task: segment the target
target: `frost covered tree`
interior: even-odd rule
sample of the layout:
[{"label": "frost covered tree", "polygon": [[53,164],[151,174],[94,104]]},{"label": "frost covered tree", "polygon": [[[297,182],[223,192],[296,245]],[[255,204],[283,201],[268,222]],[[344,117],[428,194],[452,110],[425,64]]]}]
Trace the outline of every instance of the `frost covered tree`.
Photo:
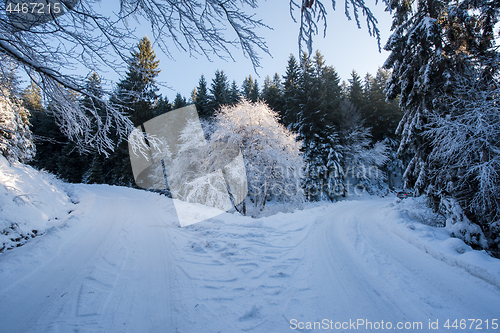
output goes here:
[{"label": "frost covered tree", "polygon": [[[304,0],[300,1],[294,0],[290,0],[290,12],[295,22],[293,10],[300,10],[299,48],[299,53],[303,53],[303,45],[305,44],[307,53],[312,54],[313,35],[314,36],[319,34],[318,22],[323,21],[323,36],[326,36],[327,10],[322,0]],[[377,20],[370,9],[365,3],[365,1],[355,0],[346,0],[344,3],[344,12],[347,18],[351,21],[351,15],[353,15],[358,28],[361,28],[360,13],[361,12],[366,22],[370,35],[375,37],[380,50],[380,32],[377,26]],[[388,0],[381,1],[388,6],[392,2]],[[336,1],[332,1],[332,6],[335,11]]]},{"label": "frost covered tree", "polygon": [[[481,225],[484,212],[472,203],[485,193],[485,188],[477,185],[477,180],[492,179],[488,177],[469,179],[467,186],[469,193],[466,197],[461,191],[449,191],[451,181],[446,180],[442,170],[454,171],[446,167],[448,162],[454,165],[446,154],[435,153],[447,145],[454,145],[456,141],[444,142],[449,139],[458,140],[454,133],[450,133],[442,124],[451,120],[455,121],[455,129],[466,120],[460,120],[460,114],[467,114],[473,119],[478,119],[482,111],[471,112],[470,104],[484,105],[484,101],[479,97],[475,87],[481,87],[485,93],[495,89],[499,69],[500,57],[494,34],[494,28],[500,18],[500,2],[483,0],[475,1],[427,0],[418,1],[414,11],[411,6],[397,2],[391,3],[394,11],[393,27],[394,31],[385,48],[392,52],[384,66],[393,70],[391,77],[388,82],[386,92],[389,99],[399,96],[401,109],[404,113],[397,130],[402,137],[398,154],[409,153],[413,156],[405,172],[405,179],[407,186],[415,188],[417,193],[427,193],[432,200],[434,207],[449,206],[449,196],[464,209],[472,221]],[[461,170],[467,175],[474,175],[477,169],[473,162],[466,162]],[[471,81],[469,97],[464,94],[462,77],[468,77]],[[476,137],[468,135],[464,139],[471,142],[462,141],[464,148],[474,144]],[[483,207],[495,207],[483,201]],[[462,156],[454,155],[455,158],[462,160]],[[450,105],[455,110],[450,114]],[[455,175],[447,175],[451,180]],[[469,70],[476,74],[470,76]],[[493,101],[497,97],[489,96]],[[483,134],[477,132],[478,138]]]},{"label": "frost covered tree", "polygon": [[393,4],[394,15],[393,24],[394,31],[384,48],[392,52],[383,67],[394,70],[387,84],[387,96],[390,100],[399,96],[401,109],[404,113],[396,132],[402,136],[401,144],[398,153],[402,154],[407,149],[413,153],[414,157],[405,173],[407,186],[411,187],[415,186],[418,192],[422,192],[426,184],[426,158],[430,150],[429,142],[422,134],[430,112],[441,105],[440,100],[449,84],[449,79],[451,75],[452,59],[443,51],[444,31],[439,19],[444,12],[446,1],[436,0],[418,1],[415,13],[411,12],[411,7],[398,3]]},{"label": "frost covered tree", "polygon": [[22,106],[21,100],[11,94],[10,89],[2,84],[0,87],[0,152],[9,160],[14,161],[27,162],[32,159],[35,153],[35,148],[31,135],[29,119],[29,111]]},{"label": "frost covered tree", "polygon": [[[15,63],[8,57],[0,55],[0,151],[8,160],[15,161],[26,162],[32,159],[35,153],[35,147],[33,140],[29,122],[30,114],[29,109],[24,108],[22,99],[19,96],[19,86],[20,80],[17,74],[17,69]],[[34,98],[32,103],[37,104],[36,98]]]},{"label": "frost covered tree", "polygon": [[[405,173],[407,186],[416,188],[417,192],[425,192],[429,172],[427,159],[432,141],[421,133],[428,124],[431,113],[445,113],[447,106],[443,99],[447,95],[453,94],[453,77],[469,66],[468,63],[475,58],[489,64],[485,73],[498,70],[498,54],[492,50],[494,45],[493,28],[498,20],[500,4],[494,1],[483,1],[419,0],[415,10],[405,2],[394,2],[390,5],[394,13],[393,24],[393,32],[384,49],[392,52],[383,67],[394,70],[387,84],[386,94],[388,99],[393,99],[399,96],[399,104],[404,114],[396,132],[402,136],[399,154],[410,151],[414,156]],[[492,79],[492,72],[487,76]]]},{"label": "frost covered tree", "polygon": [[252,103],[244,99],[239,104],[229,107],[222,107],[220,111],[216,113],[214,126],[215,130],[211,138],[211,142],[226,142],[240,148],[244,159],[249,192],[248,200],[242,203],[250,214],[255,215],[262,210],[268,200],[298,204],[303,198],[301,187],[301,171],[304,166],[303,156],[300,152],[301,142],[296,140],[296,135],[291,132],[278,122],[278,114],[270,109],[264,102]]},{"label": "frost covered tree", "polygon": [[[428,126],[423,135],[432,139],[432,149],[429,155],[429,187],[433,188],[430,193],[440,205],[440,209],[450,210],[446,203],[454,198],[460,205],[469,219],[480,226],[490,243],[490,248],[499,251],[500,241],[500,105],[500,82],[498,78],[485,83],[477,70],[470,70],[457,78],[455,84],[455,94],[446,98],[449,108],[445,116],[437,113],[431,115],[432,126]],[[458,231],[456,236],[463,238],[466,242],[478,245],[481,239],[472,240],[470,235],[479,233],[472,228],[467,226],[462,226],[463,229]],[[456,222],[451,220],[446,222],[448,227]],[[448,210],[447,215],[452,215]]]}]

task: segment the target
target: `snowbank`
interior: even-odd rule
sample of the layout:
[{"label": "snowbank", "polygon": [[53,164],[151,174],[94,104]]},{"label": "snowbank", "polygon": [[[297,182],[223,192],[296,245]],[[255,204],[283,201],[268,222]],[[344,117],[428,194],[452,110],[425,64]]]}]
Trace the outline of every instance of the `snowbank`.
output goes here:
[{"label": "snowbank", "polygon": [[51,227],[62,224],[74,208],[74,204],[66,191],[71,185],[63,183],[50,174],[36,170],[29,166],[8,162],[5,157],[0,155],[0,252],[23,245],[30,239],[42,234]]},{"label": "snowbank", "polygon": [[445,222],[444,217],[432,212],[432,211],[425,203],[425,197],[403,199],[397,199],[392,203],[388,205],[387,216],[389,220],[393,220],[399,222],[394,230],[396,234],[405,240],[423,250],[435,258],[447,263],[449,265],[463,268],[471,274],[484,280],[500,288],[500,260],[493,258],[485,251],[474,250],[462,240],[457,238],[453,237],[453,228],[444,228]]}]

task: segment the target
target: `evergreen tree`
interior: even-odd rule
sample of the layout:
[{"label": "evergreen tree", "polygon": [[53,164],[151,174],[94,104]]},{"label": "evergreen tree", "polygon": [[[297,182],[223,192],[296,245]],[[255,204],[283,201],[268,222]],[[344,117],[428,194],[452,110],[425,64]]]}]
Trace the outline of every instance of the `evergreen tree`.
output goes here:
[{"label": "evergreen tree", "polygon": [[227,105],[229,101],[229,97],[228,80],[223,70],[218,70],[215,72],[215,76],[212,82],[210,90],[210,108],[212,112],[215,110],[219,110],[222,105]]},{"label": "evergreen tree", "polygon": [[369,124],[372,129],[373,142],[381,141],[386,138],[397,139],[396,130],[398,124],[402,117],[402,113],[399,107],[397,98],[394,100],[386,101],[384,89],[385,89],[386,83],[390,76],[390,71],[379,68],[375,77],[368,75],[365,79],[365,85],[364,89],[365,101],[362,113],[367,124]]},{"label": "evergreen tree", "polygon": [[153,116],[156,117],[167,112],[171,111],[172,107],[170,103],[169,102],[167,97],[160,96],[153,110]]},{"label": "evergreen tree", "polygon": [[91,163],[90,166],[88,173],[84,174],[83,182],[85,183],[92,184],[101,184],[105,183],[105,179],[104,170],[105,160],[104,156],[100,155],[94,155]]},{"label": "evergreen tree", "polygon": [[202,118],[209,119],[213,114],[213,110],[210,105],[210,99],[207,90],[207,83],[205,79],[204,75],[201,75],[198,85],[196,88],[196,98],[194,102],[198,112],[198,115]]},{"label": "evergreen tree", "polygon": [[283,77],[284,82],[283,85],[283,101],[284,105],[281,111],[281,120],[285,126],[289,129],[296,131],[298,118],[297,118],[299,110],[298,105],[298,101],[300,89],[299,85],[300,69],[295,57],[291,54],[288,61],[285,75]]},{"label": "evergreen tree", "polygon": [[[64,146],[57,161],[57,174],[62,178],[69,182],[76,183],[85,182],[85,178],[92,177],[91,172],[91,166],[95,156],[100,155],[96,152],[91,153],[87,152],[83,153],[73,141],[67,141]],[[81,109],[87,113],[93,114],[93,119],[102,124],[92,124],[93,129],[91,133],[96,136],[105,135],[99,132],[99,128],[103,128],[102,123],[106,120],[105,106],[101,99],[104,95],[100,78],[96,72],[92,72],[87,78],[84,97],[80,100]],[[94,165],[94,171],[102,173],[102,162],[100,165]],[[101,170],[97,170],[99,167]]]},{"label": "evergreen tree", "polygon": [[[51,105],[49,102],[47,110],[44,108],[38,110],[33,109],[30,120],[34,141],[36,148],[36,153],[30,164],[39,169],[43,169],[56,175],[58,171],[58,160],[61,155],[61,152],[67,142],[67,137],[63,135],[53,116],[50,113]],[[25,105],[31,105],[31,102],[27,101]]]},{"label": "evergreen tree", "polygon": [[272,79],[268,76],[266,76],[263,87],[262,92],[262,99],[266,102],[269,107],[275,111],[280,112],[282,111],[283,105],[281,79],[277,72]]},{"label": "evergreen tree", "polygon": [[235,80],[232,81],[232,83],[229,98],[229,104],[232,105],[236,105],[240,100],[240,95],[239,90],[237,84]]},{"label": "evergreen tree", "polygon": [[[402,138],[398,154],[408,153],[413,156],[405,172],[405,185],[415,189],[417,194],[426,193],[433,199],[434,207],[447,206],[450,200],[449,196],[458,195],[452,189],[452,182],[441,179],[443,167],[449,168],[450,162],[445,154],[431,157],[433,146],[448,147],[452,142],[439,142],[452,138],[449,127],[441,126],[442,133],[432,132],[433,128],[446,124],[449,119],[456,120],[455,129],[468,122],[458,116],[468,111],[465,103],[460,102],[469,98],[458,89],[460,78],[470,70],[477,73],[471,76],[480,82],[472,82],[472,85],[478,84],[488,91],[498,74],[500,57],[493,32],[500,15],[500,3],[496,1],[480,0],[474,1],[430,0],[418,0],[416,10],[404,3],[396,2],[390,3],[393,11],[393,33],[385,47],[391,53],[384,66],[393,70],[387,85],[386,95],[389,100],[398,97],[403,116],[396,131]],[[479,214],[469,209],[468,213],[471,220],[479,221],[487,214],[483,211]],[[469,180],[466,186],[468,191],[477,192],[480,184]],[[476,134],[467,134],[467,140],[461,144],[465,147],[476,140]],[[467,210],[471,203],[466,199],[459,203],[463,209]],[[466,174],[475,174],[474,166],[468,171],[466,167],[460,170]],[[450,100],[457,97],[456,105],[450,105]],[[487,161],[491,156],[483,155]],[[477,103],[482,103],[479,97]]]},{"label": "evergreen tree", "polygon": [[[104,156],[101,156],[97,151],[92,154],[81,155],[76,151],[74,143],[68,143],[64,149],[58,163],[59,171],[59,175],[71,182],[89,182],[89,178],[92,183],[103,183]],[[89,112],[96,113],[95,120],[102,122],[106,121],[105,107],[102,101],[103,91],[101,80],[97,73],[93,72],[88,76],[86,84],[86,95],[81,102],[83,110]],[[97,129],[102,127],[94,125]]]},{"label": "evergreen tree", "polygon": [[254,81],[251,75],[250,75],[244,79],[241,89],[241,95],[246,99],[249,101],[251,100],[251,96],[254,86]]},{"label": "evergreen tree", "polygon": [[172,105],[172,110],[178,109],[183,107],[187,105],[186,98],[184,97],[179,93],[177,93]]},{"label": "evergreen tree", "polygon": [[64,146],[57,161],[57,175],[61,178],[68,182],[73,183],[80,183],[84,181],[84,175],[88,172],[92,162],[93,155],[86,154],[82,154],[78,151],[76,146],[73,142],[69,141]]},{"label": "evergreen tree", "polygon": [[[156,78],[160,72],[158,61],[149,39],[144,36],[137,45],[137,50],[132,52],[128,70],[125,79],[118,84],[118,90],[116,96],[117,102],[122,103],[124,107],[127,111],[133,123],[136,127],[141,126],[145,122],[153,118],[156,106],[160,97],[157,93],[159,89],[156,83]],[[114,184],[119,185],[130,186],[134,183],[132,170],[130,162],[127,142],[122,141],[118,146],[113,155],[109,180]]]},{"label": "evergreen tree", "polygon": [[21,98],[23,102],[23,106],[30,111],[31,114],[35,112],[39,112],[44,111],[44,109],[40,87],[34,82],[32,81],[28,87],[24,89],[21,95]]},{"label": "evergreen tree", "polygon": [[354,107],[360,110],[363,108],[364,101],[363,84],[361,78],[354,69],[351,73],[351,78],[349,79],[348,94],[350,102],[354,105]]},{"label": "evergreen tree", "polygon": [[260,96],[257,80],[254,80],[251,92],[249,96],[249,98],[251,102],[256,103],[259,99],[259,94]]},{"label": "evergreen tree", "polygon": [[19,90],[22,82],[20,78],[17,73],[18,66],[16,64],[11,58],[2,54],[0,57],[0,81],[4,89],[8,89],[10,96],[18,98],[20,92]]},{"label": "evergreen tree", "polygon": [[327,123],[334,127],[338,125],[339,111],[340,105],[342,98],[342,94],[340,84],[340,78],[338,74],[333,66],[326,66],[320,71],[322,72],[320,90],[320,107],[326,115],[326,123]]},{"label": "evergreen tree", "polygon": [[147,37],[143,37],[137,45],[137,50],[132,52],[128,70],[125,79],[118,84],[118,97],[124,104],[128,108],[130,117],[136,127],[153,117],[153,108],[159,97],[157,93],[159,89],[156,83],[156,78],[160,72],[159,65],[159,60],[156,60],[156,55],[153,49],[150,41]]},{"label": "evergreen tree", "polygon": [[299,111],[298,115],[299,123],[298,130],[299,138],[304,141],[303,150],[306,163],[306,169],[304,183],[307,198],[310,200],[320,200],[326,198],[332,198],[333,194],[333,188],[336,184],[335,175],[339,175],[338,164],[332,164],[339,156],[337,152],[337,139],[327,109],[322,108],[322,94],[323,78],[325,71],[323,56],[317,51],[313,61],[304,53],[301,63],[299,81]]}]

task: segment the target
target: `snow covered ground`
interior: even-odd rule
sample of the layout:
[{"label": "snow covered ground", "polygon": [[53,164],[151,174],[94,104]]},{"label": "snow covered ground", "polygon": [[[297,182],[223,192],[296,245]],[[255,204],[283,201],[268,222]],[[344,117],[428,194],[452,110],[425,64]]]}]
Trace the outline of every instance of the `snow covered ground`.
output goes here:
[{"label": "snow covered ground", "polygon": [[[46,230],[44,235],[30,239],[25,245],[0,254],[0,332],[205,332],[376,331],[428,332],[463,331],[500,332],[500,261],[478,251],[473,251],[460,240],[451,238],[445,229],[424,225],[401,211],[396,197],[366,197],[356,200],[314,206],[292,213],[282,213],[257,219],[227,213],[181,229],[171,200],[153,193],[125,188],[101,185],[68,185],[53,181],[29,168],[11,167],[3,163],[0,176],[2,190],[0,220],[5,224],[17,216],[19,228]],[[28,207],[32,213],[28,219],[23,215]],[[53,199],[54,209],[50,216],[48,208]],[[33,201],[35,193],[47,193]]]}]

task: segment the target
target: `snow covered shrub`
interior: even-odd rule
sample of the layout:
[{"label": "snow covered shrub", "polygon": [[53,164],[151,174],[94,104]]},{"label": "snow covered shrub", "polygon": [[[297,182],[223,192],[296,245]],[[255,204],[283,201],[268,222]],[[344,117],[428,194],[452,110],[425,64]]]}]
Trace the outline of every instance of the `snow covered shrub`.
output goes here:
[{"label": "snow covered shrub", "polygon": [[397,206],[396,207],[399,211],[405,214],[409,219],[420,222],[420,223],[434,227],[443,227],[446,225],[446,221],[444,215],[430,208],[429,202],[429,198],[424,195],[417,197],[411,197],[404,199],[396,199]]},{"label": "snow covered shrub", "polygon": [[247,199],[242,203],[241,210],[247,209],[251,216],[256,216],[264,208],[267,201],[272,200],[279,202],[286,202],[296,205],[303,202],[303,196],[301,188],[301,176],[304,165],[303,157],[300,152],[301,142],[296,142],[296,135],[287,129],[278,122],[278,115],[263,102],[252,103],[244,99],[234,106],[224,106],[215,114],[214,132],[211,137],[211,145],[219,141],[233,144],[241,150],[244,159],[249,193]]},{"label": "snow covered shrub", "polygon": [[439,212],[444,215],[446,220],[445,225],[446,229],[450,232],[451,236],[461,239],[467,244],[476,248],[487,248],[487,243],[481,228],[476,224],[472,224],[466,216],[457,201],[453,198],[449,197],[441,198],[439,209]]},{"label": "snow covered shrub", "polygon": [[0,151],[8,160],[13,161],[27,162],[34,156],[35,148],[33,143],[29,126],[29,111],[24,108],[16,97],[12,96],[10,90],[4,87],[0,87]]}]

